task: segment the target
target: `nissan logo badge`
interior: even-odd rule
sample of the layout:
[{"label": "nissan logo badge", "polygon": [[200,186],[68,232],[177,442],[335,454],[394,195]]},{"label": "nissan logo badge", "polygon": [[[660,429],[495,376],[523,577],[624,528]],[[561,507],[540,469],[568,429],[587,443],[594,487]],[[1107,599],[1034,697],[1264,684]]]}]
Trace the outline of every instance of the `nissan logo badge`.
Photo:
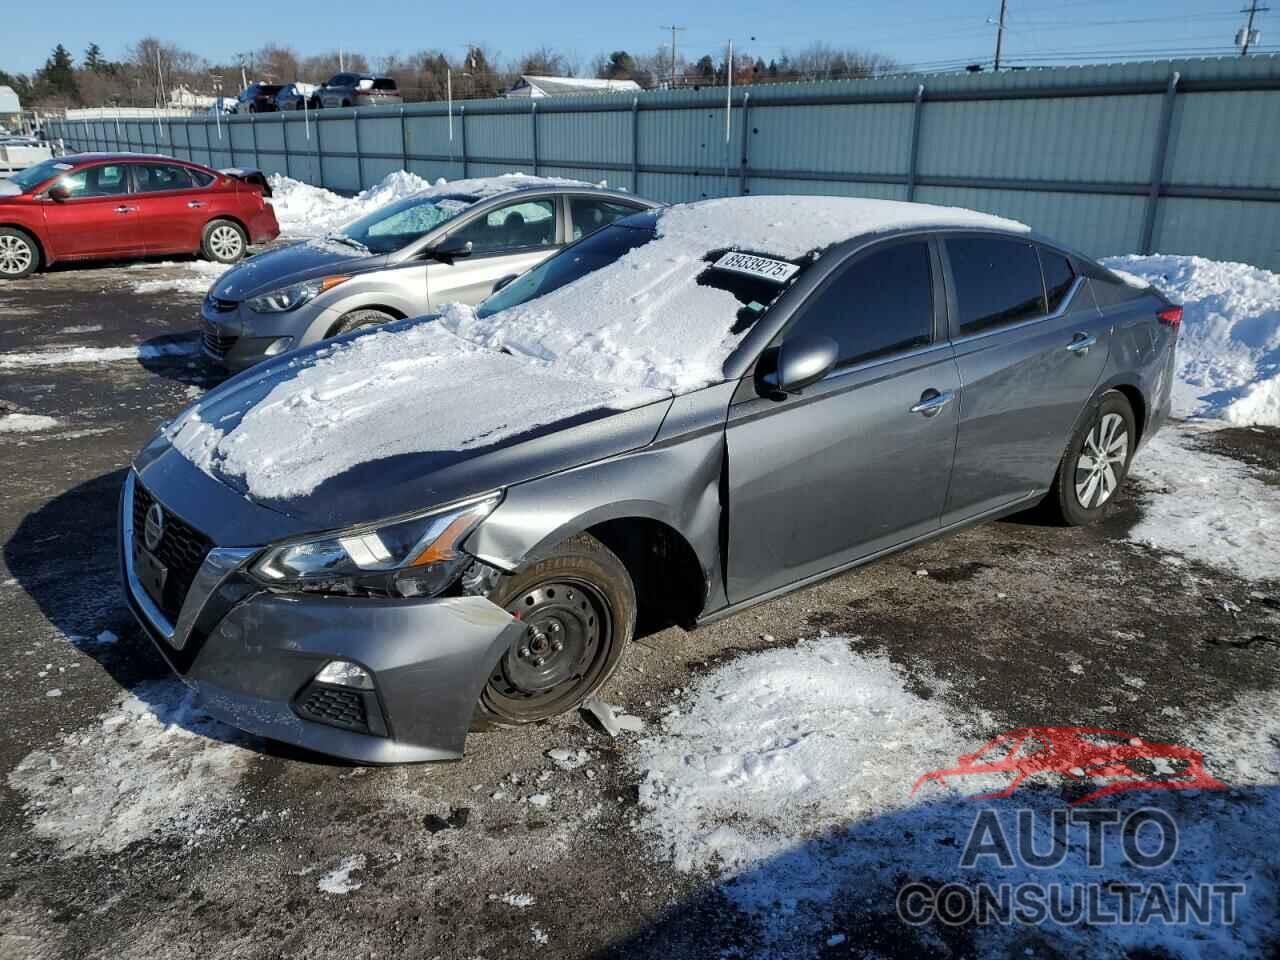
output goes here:
[{"label": "nissan logo badge", "polygon": [[144,528],[144,542],[147,549],[154,551],[162,540],[164,533],[164,516],[163,511],[159,503],[153,503],[146,513]]}]

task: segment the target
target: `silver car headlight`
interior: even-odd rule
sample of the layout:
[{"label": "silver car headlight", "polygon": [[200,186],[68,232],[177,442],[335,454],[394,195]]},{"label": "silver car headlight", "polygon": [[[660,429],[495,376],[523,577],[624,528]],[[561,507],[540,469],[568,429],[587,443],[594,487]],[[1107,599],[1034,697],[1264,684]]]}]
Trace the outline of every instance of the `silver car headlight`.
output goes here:
[{"label": "silver car headlight", "polygon": [[250,568],[254,576],[267,585],[317,592],[402,597],[434,596],[450,586],[473,560],[460,550],[460,544],[501,501],[500,494],[490,494],[432,512],[383,524],[363,526],[313,539],[289,542],[268,549]]},{"label": "silver car headlight", "polygon": [[290,311],[308,302],[324,292],[348,280],[349,276],[340,275],[314,279],[301,282],[248,299],[245,304],[256,313],[276,313]]}]

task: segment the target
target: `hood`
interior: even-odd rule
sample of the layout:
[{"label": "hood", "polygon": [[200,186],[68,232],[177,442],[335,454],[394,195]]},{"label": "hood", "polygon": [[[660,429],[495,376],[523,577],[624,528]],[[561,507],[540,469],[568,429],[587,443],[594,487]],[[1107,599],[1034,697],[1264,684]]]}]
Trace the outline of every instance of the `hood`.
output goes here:
[{"label": "hood", "polygon": [[22,189],[7,179],[0,179],[0,200],[22,195]]},{"label": "hood", "polygon": [[387,263],[386,255],[373,255],[343,243],[321,239],[311,239],[297,242],[253,256],[224,274],[212,288],[211,295],[224,300],[239,301],[306,280],[338,273],[356,273],[379,269]]},{"label": "hood", "polygon": [[245,516],[263,509],[292,519],[298,533],[338,528],[424,509],[642,447],[653,440],[672,401],[668,392],[610,386],[555,370],[537,360],[498,352],[461,340],[432,318],[417,318],[326,342],[254,367],[213,390],[164,429],[163,439],[149,447],[149,461],[179,455],[245,500]]}]

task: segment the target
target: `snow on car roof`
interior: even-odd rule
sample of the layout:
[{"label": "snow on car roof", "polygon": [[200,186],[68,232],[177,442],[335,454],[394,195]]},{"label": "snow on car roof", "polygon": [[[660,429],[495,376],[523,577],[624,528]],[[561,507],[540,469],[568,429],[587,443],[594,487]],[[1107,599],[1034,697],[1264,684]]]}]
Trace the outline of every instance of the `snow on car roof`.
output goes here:
[{"label": "snow on car roof", "polygon": [[[431,450],[460,450],[497,443],[531,429],[599,408],[630,409],[723,380],[723,364],[747,332],[733,327],[743,304],[726,286],[698,282],[710,253],[736,247],[791,259],[858,235],[910,226],[996,227],[1026,231],[1026,226],[969,211],[920,205],[825,198],[749,197],[707,201],[658,211],[655,236],[612,263],[543,296],[485,317],[460,304],[446,305],[438,322],[422,322],[366,335],[294,361],[293,371],[227,430],[201,418],[199,404],[173,424],[167,433],[178,450],[208,473],[243,477],[249,496],[275,501],[303,495],[360,463]],[[440,187],[450,193],[465,189],[466,180]]]}]

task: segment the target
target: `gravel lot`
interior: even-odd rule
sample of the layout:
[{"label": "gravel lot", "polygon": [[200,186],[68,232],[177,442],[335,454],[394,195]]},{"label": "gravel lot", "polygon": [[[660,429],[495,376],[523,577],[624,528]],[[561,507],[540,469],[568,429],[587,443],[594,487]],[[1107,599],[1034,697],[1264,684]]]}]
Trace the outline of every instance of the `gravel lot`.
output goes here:
[{"label": "gravel lot", "polygon": [[[1262,730],[1241,704],[1258,704],[1273,733],[1280,676],[1280,583],[1239,578],[1125,540],[1154,491],[1131,482],[1098,529],[1059,529],[1015,517],[910,551],[692,633],[671,630],[641,639],[605,694],[646,722],[646,732],[611,740],[576,715],[517,731],[473,735],[460,763],[372,769],[337,764],[251,739],[199,718],[120,602],[115,573],[115,507],[124,468],[157,426],[218,381],[193,351],[200,293],[191,264],[70,268],[0,287],[0,411],[55,418],[45,429],[0,432],[0,672],[7,689],[0,701],[0,864],[0,957],[568,957],[973,955],[982,941],[974,929],[924,932],[893,919],[893,903],[837,896],[826,929],[778,945],[707,870],[678,871],[656,840],[634,751],[683,693],[731,659],[829,634],[860,655],[888,657],[913,695],[969,718],[972,749],[1002,730],[1023,725],[1099,725],[1204,750],[1210,770],[1233,785],[1230,744],[1191,741],[1191,731],[1239,727],[1242,739]],[[1280,430],[1240,428],[1197,434],[1194,443],[1272,485],[1280,484]],[[1275,891],[1280,850],[1273,832],[1257,837],[1252,951],[1280,957]],[[1080,952],[1032,929],[1001,947],[1018,956]],[[142,358],[55,363],[59,350],[142,346]],[[589,751],[585,764],[566,770],[546,756],[550,750]],[[51,362],[4,365],[6,356],[39,351]],[[892,765],[898,745],[871,745]],[[902,795],[924,769],[903,770]],[[922,841],[902,830],[902,850]]]}]

